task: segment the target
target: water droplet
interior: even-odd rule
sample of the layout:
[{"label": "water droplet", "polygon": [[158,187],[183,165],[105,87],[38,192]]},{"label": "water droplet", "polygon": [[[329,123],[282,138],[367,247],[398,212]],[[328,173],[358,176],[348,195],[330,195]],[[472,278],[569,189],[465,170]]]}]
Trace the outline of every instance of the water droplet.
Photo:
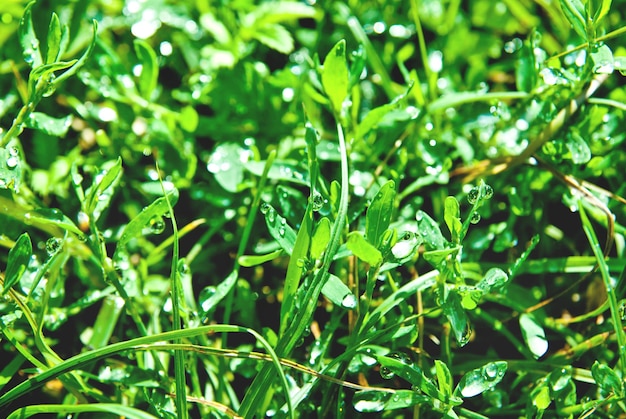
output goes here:
[{"label": "water droplet", "polygon": [[351,309],[352,309],[356,308],[357,304],[357,300],[355,296],[351,293],[344,295],[341,304],[344,308]]},{"label": "water droplet", "polygon": [[266,214],[272,209],[272,206],[269,204],[265,202],[262,202],[260,206],[260,209],[261,213]]},{"label": "water droplet", "polygon": [[282,237],[284,237],[284,236],[286,232],[286,230],[284,226],[280,226],[278,230],[278,234]]},{"label": "water droplet", "polygon": [[313,211],[320,211],[328,201],[328,200],[323,197],[320,193],[315,192],[313,196],[312,197],[312,207]]},{"label": "water droplet", "polygon": [[149,223],[149,227],[150,229],[153,234],[162,234],[165,229],[165,223],[162,216],[156,216],[151,219]]},{"label": "water droplet", "polygon": [[8,150],[10,156],[19,156],[19,151],[18,147],[14,146],[12,148],[11,146]]},{"label": "water droplet", "polygon": [[180,260],[178,263],[177,267],[178,271],[181,276],[185,275],[189,275],[191,271],[189,265],[184,261],[186,260]]},{"label": "water droplet", "polygon": [[498,378],[499,373],[497,365],[493,363],[492,363],[485,365],[482,369],[482,374],[483,378],[490,381],[495,379]]},{"label": "water droplet", "polygon": [[475,224],[477,224],[481,219],[481,215],[477,212],[473,212],[471,217],[470,219],[470,223]]},{"label": "water droplet", "polygon": [[45,246],[47,253],[51,256],[58,252],[62,246],[63,244],[63,240],[59,238],[53,237],[51,238],[50,238],[46,241]]},{"label": "water droplet", "polygon": [[411,357],[403,352],[392,352],[387,355],[387,356],[398,360],[404,364],[407,365],[413,365],[413,360],[410,358]]},{"label": "water droplet", "polygon": [[276,212],[273,207],[270,207],[269,211],[266,213],[267,219],[270,223],[273,223],[275,221],[276,217]]},{"label": "water droplet", "polygon": [[492,198],[494,193],[493,188],[489,185],[485,184],[483,187],[483,198],[486,199],[490,199]]},{"label": "water droplet", "polygon": [[468,193],[467,198],[469,203],[473,205],[477,202],[480,196],[480,191],[478,187],[473,187]]},{"label": "water droplet", "polygon": [[394,376],[395,378],[395,373],[390,370],[389,368],[385,367],[381,367],[380,370],[380,374],[383,379],[392,379]]},{"label": "water droplet", "polygon": [[6,164],[9,169],[15,169],[17,166],[19,162],[19,158],[15,156],[9,156],[6,160]]}]

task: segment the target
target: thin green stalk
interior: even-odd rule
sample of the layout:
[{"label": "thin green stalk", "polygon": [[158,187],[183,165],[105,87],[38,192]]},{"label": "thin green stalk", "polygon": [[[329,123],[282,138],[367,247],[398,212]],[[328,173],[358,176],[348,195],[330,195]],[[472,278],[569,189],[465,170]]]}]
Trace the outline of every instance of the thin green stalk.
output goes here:
[{"label": "thin green stalk", "polygon": [[[309,324],[323,286],[330,275],[329,269],[340,243],[342,234],[345,227],[348,209],[348,200],[349,196],[347,147],[341,123],[337,122],[337,128],[341,161],[341,192],[337,216],[332,227],[329,243],[325,251],[323,262],[321,267],[315,274],[302,301],[303,305],[297,312],[284,335],[280,338],[276,348],[277,354],[282,358],[287,358],[297,344],[304,330]],[[242,402],[239,414],[246,418],[253,417],[267,394],[274,378],[271,374],[271,368],[265,367],[259,373],[251,385]]]},{"label": "thin green stalk", "polygon": [[579,200],[578,205],[583,229],[587,237],[597,261],[600,272],[606,289],[614,330],[615,330],[621,369],[623,377],[626,370],[626,339],[624,335],[624,331],[617,298],[608,267],[602,250],[594,230],[586,213],[583,203]]},{"label": "thin green stalk", "polygon": [[277,369],[284,391],[288,392],[288,384],[276,353],[265,339],[252,329],[238,326],[221,324],[217,325],[202,326],[191,329],[184,329],[146,336],[112,344],[95,350],[81,353],[73,357],[69,358],[37,375],[30,378],[0,396],[0,409],[7,405],[14,400],[42,386],[48,381],[62,376],[73,371],[80,369],[89,364],[102,359],[125,352],[135,350],[142,346],[151,345],[150,351],[158,350],[158,342],[171,341],[177,341],[204,336],[211,333],[233,332],[251,334],[263,347],[271,358],[273,366]]},{"label": "thin green stalk", "polygon": [[[165,187],[161,179],[159,179],[172,224],[174,241],[173,242],[172,260],[170,277],[172,294],[172,304],[173,324],[172,329],[175,331],[182,329],[181,317],[182,287],[180,280],[179,266],[179,241],[177,224],[174,212]],[[178,417],[184,419],[188,419],[188,412],[186,400],[186,382],[185,355],[183,351],[179,350],[174,350],[174,367],[176,391],[175,401]],[[156,167],[157,173],[160,173],[157,162]],[[180,339],[174,343],[183,343]]]},{"label": "thin green stalk", "polygon": [[[237,251],[233,270],[237,272],[240,268],[239,259],[244,253],[248,243],[261,200],[262,193],[267,183],[269,171],[276,156],[276,151],[272,150],[269,154],[261,177],[257,189],[253,202],[251,206]],[[232,289],[225,298],[225,303],[224,322],[228,324],[232,311],[233,302],[234,296],[234,292]],[[222,345],[227,347],[227,337],[223,336]]]}]

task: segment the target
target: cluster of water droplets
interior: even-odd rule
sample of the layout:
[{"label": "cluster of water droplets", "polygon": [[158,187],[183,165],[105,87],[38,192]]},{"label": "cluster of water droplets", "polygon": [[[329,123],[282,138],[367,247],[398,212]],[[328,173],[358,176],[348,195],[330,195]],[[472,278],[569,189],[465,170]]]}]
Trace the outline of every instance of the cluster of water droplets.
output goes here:
[{"label": "cluster of water droplets", "polygon": [[[480,201],[492,199],[494,193],[493,188],[489,185],[485,184],[481,184],[481,185],[474,187],[468,192],[467,197],[468,202],[473,206],[476,206],[480,204]],[[481,215],[477,211],[473,210],[470,216],[470,223],[477,224],[481,219]]]},{"label": "cluster of water droplets", "polygon": [[[387,355],[387,357],[392,358],[398,360],[404,364],[409,366],[413,365],[412,359],[406,354],[402,352],[392,352]],[[382,365],[380,369],[380,374],[383,379],[391,379],[395,377],[396,373],[389,368]]]}]

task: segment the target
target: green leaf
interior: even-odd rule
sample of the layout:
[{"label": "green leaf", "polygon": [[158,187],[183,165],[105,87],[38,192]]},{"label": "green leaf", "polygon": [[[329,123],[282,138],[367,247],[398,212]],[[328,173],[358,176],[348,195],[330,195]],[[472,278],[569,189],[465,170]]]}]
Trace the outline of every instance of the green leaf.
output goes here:
[{"label": "green leaf", "polygon": [[89,215],[95,217],[95,221],[98,219],[103,209],[107,207],[111,200],[113,193],[112,188],[118,184],[121,179],[122,173],[122,159],[119,157],[108,169],[104,170],[97,175],[95,181],[98,182],[91,186],[87,192],[86,198],[84,202],[84,211]]},{"label": "green leaf", "polygon": [[254,267],[275,259],[282,254],[284,250],[280,249],[273,252],[267,254],[261,255],[243,255],[238,258],[238,261],[241,267]]},{"label": "green leaf", "polygon": [[394,374],[404,379],[417,389],[421,390],[424,394],[442,402],[457,405],[461,404],[462,400],[456,396],[448,396],[440,392],[435,384],[423,372],[419,367],[411,363],[407,363],[400,359],[390,356],[373,355],[383,368],[387,369]]},{"label": "green leaf", "polygon": [[476,288],[480,289],[483,293],[487,293],[496,288],[503,286],[508,281],[509,277],[502,269],[498,268],[490,268],[486,273],[484,277],[476,284]]},{"label": "green leaf", "polygon": [[61,50],[61,46],[62,32],[60,23],[58,17],[56,13],[52,13],[52,14],[48,30],[46,58],[45,63],[48,64],[55,62],[58,60]]},{"label": "green leaf", "polygon": [[152,99],[158,83],[159,69],[157,57],[156,53],[146,41],[139,39],[134,39],[134,46],[135,52],[141,64],[141,71],[139,85],[139,91],[143,98],[149,101]]},{"label": "green leaf", "polygon": [[586,22],[586,14],[584,5],[581,0],[560,0],[561,8],[565,16],[576,32],[584,41],[590,41],[587,39]]},{"label": "green leaf", "polygon": [[269,24],[263,26],[257,27],[252,36],[261,43],[283,54],[288,54],[292,52],[294,48],[294,41],[289,31],[279,24]]},{"label": "green leaf", "polygon": [[379,249],[382,235],[389,227],[390,221],[393,211],[396,192],[395,189],[395,182],[390,180],[383,185],[375,196],[366,212],[366,219],[365,234],[368,242]]},{"label": "green leaf", "polygon": [[344,101],[348,95],[349,77],[349,73],[346,58],[346,44],[345,40],[340,40],[331,50],[325,58],[321,77],[322,85],[326,94],[330,101],[333,110],[338,116],[341,112]]},{"label": "green leaf", "polygon": [[316,225],[311,241],[310,256],[312,260],[320,260],[324,251],[328,245],[330,238],[331,226],[331,222],[327,217],[323,217]]},{"label": "green leaf", "polygon": [[455,291],[449,293],[443,305],[443,310],[450,323],[455,338],[459,346],[463,346],[467,344],[471,335],[471,326],[467,315],[461,303],[461,299],[457,292]]},{"label": "green leaf", "polygon": [[382,412],[397,409],[401,409],[427,403],[432,399],[427,396],[411,390],[396,390],[392,393],[375,390],[362,390],[355,393],[352,400],[354,408],[359,412]]},{"label": "green leaf", "polygon": [[615,371],[605,364],[601,364],[596,360],[591,368],[591,374],[598,386],[604,390],[608,394],[613,393],[619,397],[622,397],[624,393],[624,384]]},{"label": "green leaf", "polygon": [[418,210],[416,214],[416,219],[418,223],[418,230],[424,241],[427,250],[440,250],[444,249],[446,245],[446,241],[440,230],[438,223],[422,210]]},{"label": "green leaf", "polygon": [[47,225],[58,227],[69,232],[71,232],[83,238],[83,232],[74,224],[75,223],[59,210],[54,208],[41,208],[36,210],[27,212],[24,215],[24,222],[25,224],[38,226]]},{"label": "green leaf", "polygon": [[[53,92],[58,81],[58,77],[54,75],[54,72],[69,68],[76,64],[77,60],[72,60],[70,61],[57,62],[49,64],[45,64],[35,68],[29,73],[28,86],[29,98],[34,100],[37,95],[48,95]],[[38,92],[37,89],[43,87],[43,91]]]},{"label": "green leaf", "polygon": [[[238,144],[227,142],[220,144],[215,148],[208,161],[207,168],[215,177],[218,183],[228,192],[239,192],[249,186],[247,182],[244,182],[244,175],[245,169],[249,169],[245,164],[243,157],[247,155],[248,151]],[[262,173],[264,162],[260,168]]]},{"label": "green leaf", "polygon": [[36,68],[42,65],[43,62],[40,48],[40,43],[34,29],[32,18],[32,8],[36,1],[31,1],[26,7],[20,22],[19,33],[20,42],[24,59],[31,68]]},{"label": "green leaf", "polygon": [[360,232],[354,231],[348,235],[346,244],[347,248],[356,256],[373,267],[379,266],[382,262],[383,258],[379,250],[366,240]]},{"label": "green leaf", "polygon": [[447,225],[451,233],[452,243],[456,245],[460,244],[461,239],[462,227],[463,227],[460,218],[460,207],[459,203],[455,197],[449,196],[445,199],[444,208],[444,218]]},{"label": "green leaf", "polygon": [[533,354],[536,359],[538,359],[546,353],[548,349],[548,342],[543,327],[535,320],[534,316],[527,313],[522,313],[519,318],[519,322],[522,335],[527,346]]},{"label": "green leaf", "polygon": [[179,122],[182,129],[188,132],[193,132],[197,129],[199,121],[199,117],[198,113],[193,106],[186,106],[182,108],[179,117]]},{"label": "green leaf", "polygon": [[[306,260],[309,255],[309,251],[313,226],[312,203],[309,203],[304,214],[300,227],[296,236],[295,241],[287,269],[283,291],[283,301],[281,305],[280,316],[280,328],[281,336],[285,331],[289,323],[289,317],[292,311],[294,303],[294,297],[299,286],[303,270],[303,260]],[[283,226],[279,228],[287,228]]]},{"label": "green leaf", "polygon": [[452,396],[453,384],[453,380],[452,375],[447,365],[443,362],[439,360],[435,360],[435,367],[438,385],[440,393],[448,397]]},{"label": "green leaf", "polygon": [[217,306],[226,296],[230,292],[237,281],[238,277],[238,273],[237,270],[233,270],[222,282],[214,288],[214,292],[208,293],[206,299],[199,298],[200,306],[202,310],[203,316],[206,318],[209,313],[217,307]]},{"label": "green leaf", "polygon": [[[169,207],[165,197],[160,197],[142,210],[138,215],[129,222],[123,230],[121,235],[117,243],[116,249],[113,256],[113,260],[119,260],[126,251],[126,247],[130,240],[143,235],[144,229],[151,227],[154,219],[160,218],[165,214],[169,214]],[[178,200],[178,190],[175,188],[168,192],[168,200],[173,207]]]},{"label": "green leaf", "polygon": [[370,110],[365,116],[359,124],[357,128],[355,136],[355,140],[358,141],[362,140],[371,130],[375,128],[382,119],[389,113],[393,110],[397,108],[397,103],[389,103],[375,108]]},{"label": "green leaf", "polygon": [[29,264],[32,254],[32,244],[28,233],[23,233],[17,240],[15,244],[9,252],[7,263],[7,266],[4,278],[4,283],[2,291],[2,295],[6,294],[21,278]]},{"label": "green leaf", "polygon": [[285,251],[288,255],[292,255],[296,240],[296,233],[290,225],[288,224],[286,219],[276,212],[276,211],[270,204],[262,203],[261,206],[261,212],[264,212],[266,224],[271,235]]},{"label": "green leaf", "polygon": [[23,177],[23,161],[20,150],[17,146],[11,145],[9,147],[5,148],[0,147],[0,189],[12,189],[16,192],[19,192]]},{"label": "green leaf", "polygon": [[502,380],[506,372],[508,365],[506,361],[496,361],[484,365],[483,367],[472,370],[465,374],[461,379],[453,394],[467,398],[476,396],[492,388]]},{"label": "green leaf", "polygon": [[[589,0],[594,6],[592,10],[595,10],[593,21],[594,25],[598,26],[602,19],[607,15],[611,8],[612,0]],[[601,3],[599,7],[595,4],[599,1]]]},{"label": "green leaf", "polygon": [[65,117],[59,118],[52,117],[46,114],[38,112],[32,112],[25,121],[28,128],[37,129],[51,136],[64,137],[69,129],[73,120],[73,116],[70,114]]},{"label": "green leaf", "polygon": [[594,46],[591,52],[591,57],[593,64],[592,71],[597,74],[609,74],[613,73],[614,69],[614,60],[612,51],[608,45],[604,44],[598,46]]},{"label": "green leaf", "polygon": [[73,65],[68,70],[57,76],[51,84],[53,89],[57,88],[63,81],[72,76],[82,67],[90,56],[94,49],[96,44],[98,27],[97,21],[93,19],[92,24],[92,30],[93,34],[91,42],[87,49],[79,59],[72,61]]},{"label": "green leaf", "polygon": [[330,274],[326,283],[324,284],[321,293],[327,298],[336,305],[348,309],[354,309],[357,305],[357,299],[348,287],[340,278],[332,274]]}]

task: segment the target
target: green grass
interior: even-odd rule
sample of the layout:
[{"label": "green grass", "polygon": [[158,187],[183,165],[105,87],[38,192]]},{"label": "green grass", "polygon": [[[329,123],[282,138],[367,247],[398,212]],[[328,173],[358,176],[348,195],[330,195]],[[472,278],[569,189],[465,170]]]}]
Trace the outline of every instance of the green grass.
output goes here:
[{"label": "green grass", "polygon": [[626,414],[625,256],[626,208],[624,134],[626,51],[622,46],[624,1],[427,1],[263,2],[80,1],[18,2],[0,4],[0,261],[0,354],[0,416],[14,418],[49,416],[153,418],[218,417],[464,417],[620,417]]}]

